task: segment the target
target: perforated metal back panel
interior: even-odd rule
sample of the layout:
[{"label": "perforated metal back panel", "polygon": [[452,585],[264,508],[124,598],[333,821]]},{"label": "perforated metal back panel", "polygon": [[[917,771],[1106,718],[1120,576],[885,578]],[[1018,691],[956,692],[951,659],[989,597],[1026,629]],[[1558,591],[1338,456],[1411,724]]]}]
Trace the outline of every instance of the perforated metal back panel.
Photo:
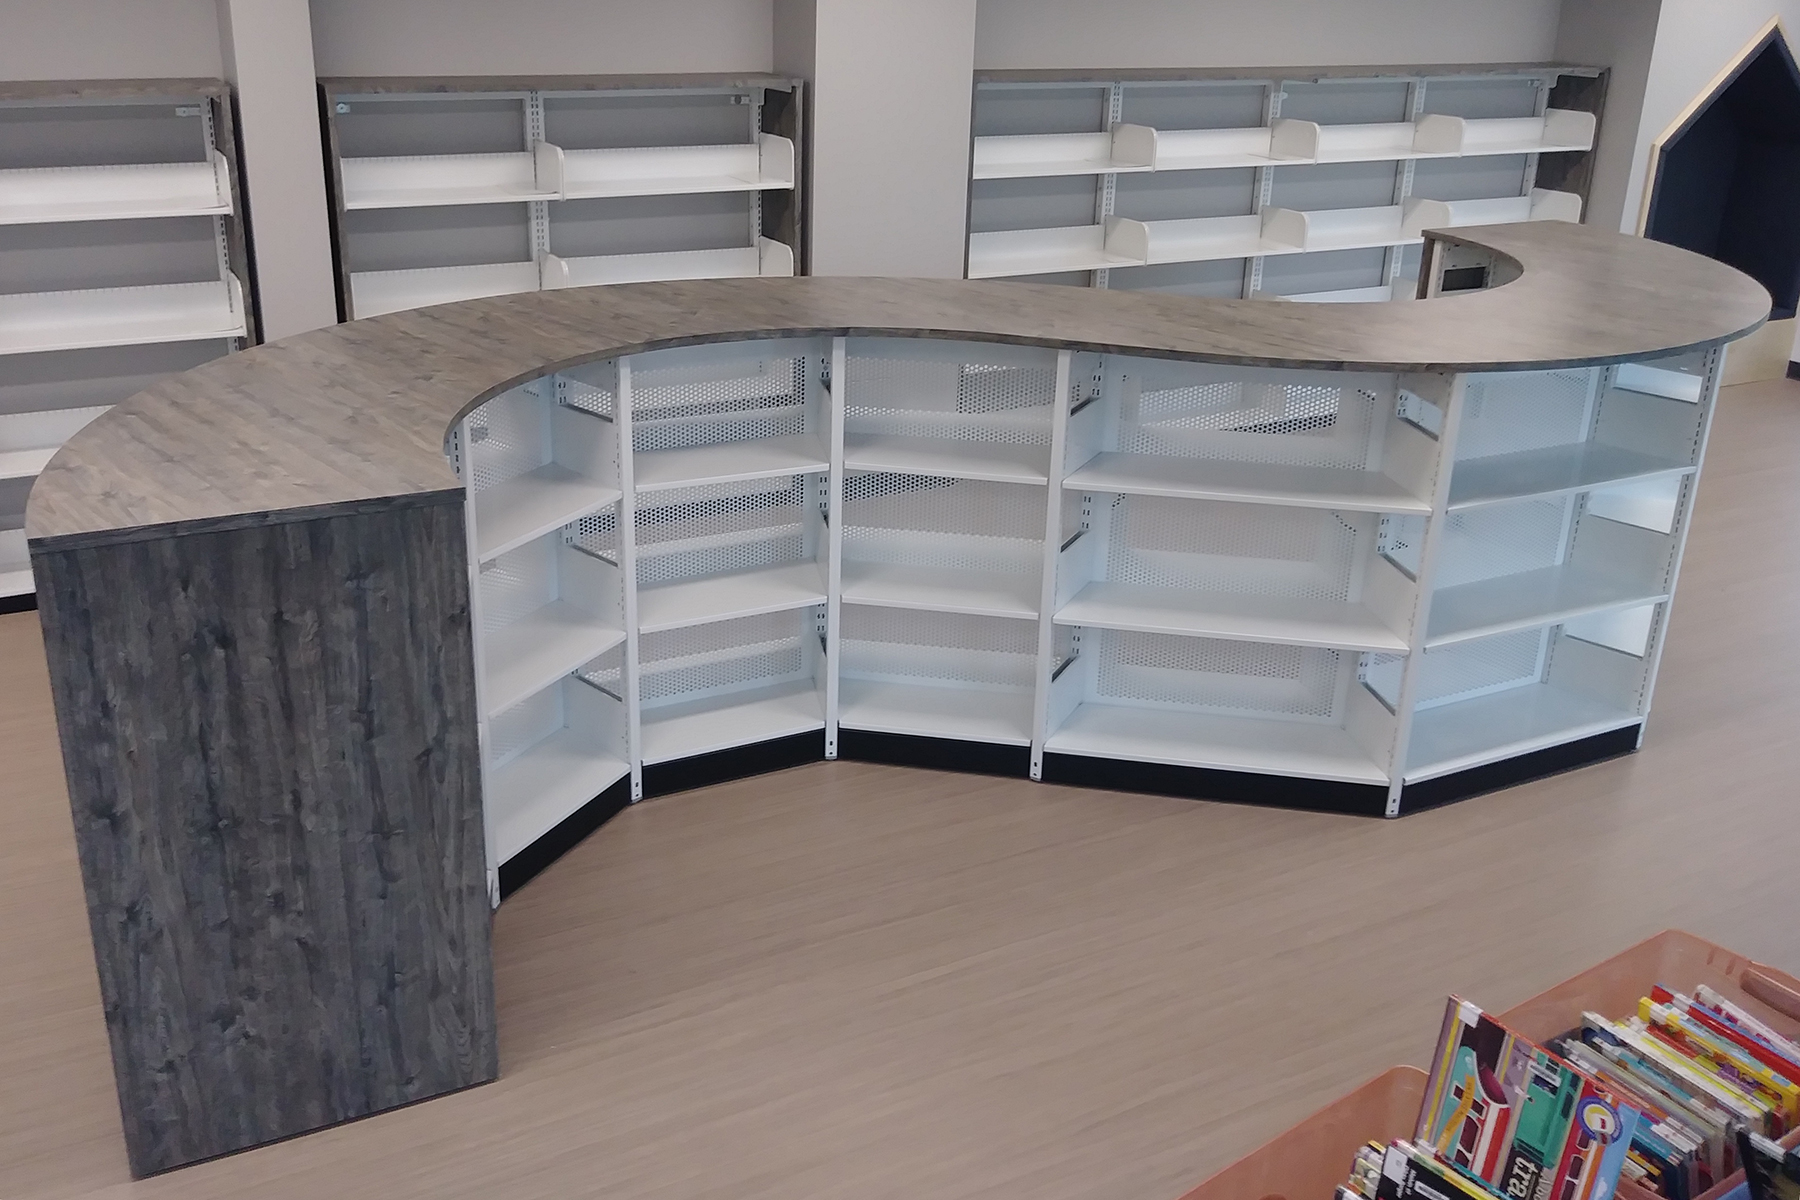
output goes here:
[{"label": "perforated metal back panel", "polygon": [[557,375],[556,384],[559,400],[570,406],[607,417],[614,416],[616,408],[616,363],[609,362],[600,364],[593,364]]},{"label": "perforated metal back panel", "polygon": [[598,688],[623,703],[624,695],[624,645],[620,644],[584,665],[576,674],[589,684]]},{"label": "perforated metal back panel", "polygon": [[806,641],[815,637],[816,613],[812,610],[793,610],[646,634],[640,639],[639,696],[645,707],[805,677],[809,664]]},{"label": "perforated metal back panel", "polygon": [[498,395],[476,408],[466,420],[465,475],[473,490],[478,492],[521,476],[551,461],[547,409],[538,393],[539,385],[535,382]]},{"label": "perforated metal back panel", "polygon": [[1136,496],[1114,497],[1107,578],[1115,582],[1247,594],[1347,600],[1359,536],[1373,534],[1373,516],[1287,507]]},{"label": "perforated metal back panel", "polygon": [[493,717],[489,723],[487,748],[490,765],[498,768],[563,727],[564,723],[563,695],[561,687],[550,687],[537,692],[524,701]]},{"label": "perforated metal back panel", "polygon": [[574,544],[600,557],[616,566],[620,564],[619,516],[617,507],[610,507],[579,519],[576,523],[573,534]]},{"label": "perforated metal back panel", "polygon": [[483,564],[479,571],[481,622],[484,635],[491,635],[558,597],[557,547],[553,539],[539,538]]},{"label": "perforated metal back panel", "polygon": [[1546,372],[1514,373],[1470,376],[1455,451],[1458,461],[1585,441],[1592,413],[1591,406],[1599,371],[1594,369],[1575,369]]},{"label": "perforated metal back panel", "polygon": [[1540,681],[1545,665],[1544,657],[1549,630],[1526,630],[1425,651],[1420,666],[1417,707],[1425,708]]},{"label": "perforated metal back panel", "polygon": [[1436,587],[1444,588],[1557,565],[1563,560],[1573,497],[1560,497],[1525,501],[1450,513],[1442,519],[1446,521],[1445,536],[1435,575]]},{"label": "perforated metal back panel", "polygon": [[1098,644],[1097,694],[1102,697],[1197,708],[1226,715],[1331,718],[1345,656],[1336,650],[1107,630],[1088,630],[1085,635],[1088,645]]},{"label": "perforated metal back panel", "polygon": [[639,585],[648,586],[800,561],[807,557],[805,530],[806,510],[817,476],[798,475],[671,490],[649,494],[640,499],[636,520]]},{"label": "perforated metal back panel", "polygon": [[842,671],[852,677],[907,682],[934,682],[1029,690],[1032,686],[1038,635],[1036,621],[848,605],[842,611]]},{"label": "perforated metal back panel", "polygon": [[873,343],[853,342],[846,363],[846,430],[855,433],[1045,445],[1050,441],[1050,411],[1055,399],[1056,357],[1048,352],[1006,352],[993,348],[929,342],[877,352]]},{"label": "perforated metal back panel", "polygon": [[1200,365],[1172,365],[1133,360],[1126,363],[1120,406],[1119,450],[1126,452],[1358,469],[1365,467],[1378,411],[1391,404],[1395,386],[1391,377],[1264,372]]},{"label": "perforated metal back panel", "polygon": [[852,473],[844,481],[844,554],[849,560],[1015,573],[1035,573],[1041,569],[1044,504],[1042,487],[891,473]]},{"label": "perforated metal back panel", "polygon": [[688,351],[669,351],[632,358],[633,446],[639,452],[686,448],[737,441],[800,435],[807,432],[808,375],[816,372],[817,361],[805,353],[794,353],[795,343],[777,343],[761,349],[749,343],[734,358]]}]

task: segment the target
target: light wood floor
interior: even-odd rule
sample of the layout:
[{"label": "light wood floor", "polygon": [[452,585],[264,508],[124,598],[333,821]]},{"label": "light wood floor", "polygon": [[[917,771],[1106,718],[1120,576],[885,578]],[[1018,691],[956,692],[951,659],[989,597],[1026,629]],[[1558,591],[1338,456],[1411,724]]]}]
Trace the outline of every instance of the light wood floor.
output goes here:
[{"label": "light wood floor", "polygon": [[0,1197],[102,1196],[122,1200],[615,1197],[666,1200],[953,1198],[1170,1200],[1207,1173],[1380,1068],[1426,1055],[1448,989],[1502,1008],[1655,930],[1675,923],[1752,955],[1800,970],[1800,384],[1733,388],[1723,399],[1647,747],[1637,756],[1394,823],[1287,813],[850,764],[821,765],[653,802],[626,812],[503,907],[497,925],[503,1079],[487,1087],[132,1185],[127,1179],[34,617],[0,618]]}]

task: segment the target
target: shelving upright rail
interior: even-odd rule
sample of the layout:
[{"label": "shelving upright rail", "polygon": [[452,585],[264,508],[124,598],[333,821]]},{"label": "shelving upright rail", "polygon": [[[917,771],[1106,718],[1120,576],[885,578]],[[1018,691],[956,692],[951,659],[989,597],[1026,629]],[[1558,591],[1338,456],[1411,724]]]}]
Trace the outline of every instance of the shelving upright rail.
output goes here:
[{"label": "shelving upright rail", "polygon": [[327,79],[319,82],[342,316],[349,319],[464,299],[574,286],[659,280],[793,275],[802,251],[802,81],[762,74],[592,77]]},{"label": "shelving upright rail", "polygon": [[977,76],[966,275],[1227,297],[1371,302],[1412,297],[1422,229],[1546,219],[1581,220],[1606,74],[1597,67],[1535,65],[1317,71],[988,72]]},{"label": "shelving upright rail", "polygon": [[67,438],[111,406],[168,373],[187,369],[254,340],[254,320],[246,300],[246,251],[240,223],[232,115],[227,86],[216,79],[0,83],[0,558],[0,610],[30,606],[34,586],[23,528],[26,496],[38,473]]},{"label": "shelving upright rail", "polygon": [[1280,370],[910,337],[757,341],[654,351],[567,371],[489,399],[458,426],[450,452],[468,488],[491,867],[496,871],[587,811],[775,765],[837,757],[946,766],[1057,781],[1390,816],[1634,748],[1647,712],[1718,377],[1717,349],[1617,365],[1460,376]]}]

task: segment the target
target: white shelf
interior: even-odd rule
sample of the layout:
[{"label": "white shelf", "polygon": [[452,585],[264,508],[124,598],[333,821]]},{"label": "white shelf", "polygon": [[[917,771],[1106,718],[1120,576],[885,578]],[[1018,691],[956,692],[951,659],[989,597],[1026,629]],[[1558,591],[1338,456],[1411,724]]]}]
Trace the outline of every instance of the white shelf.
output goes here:
[{"label": "white shelf", "polygon": [[1048,480],[1049,454],[1048,447],[970,440],[895,437],[881,435],[845,434],[845,467],[856,470],[894,472],[1010,483],[1043,484]]},{"label": "white shelf", "polygon": [[1253,215],[1167,220],[1143,222],[1120,218],[1111,238],[1111,245],[1117,251],[1145,264],[1160,264],[1211,261],[1297,252],[1295,248],[1264,238],[1264,217]]},{"label": "white shelf", "polygon": [[1606,610],[1657,602],[1669,598],[1661,585],[1610,577],[1565,564],[1438,590],[1433,596],[1425,646],[1431,648],[1517,630],[1535,628]]},{"label": "white shelf", "polygon": [[790,277],[794,272],[793,251],[788,245],[763,237],[756,246],[715,249],[568,258],[546,255],[541,272],[541,286],[544,290],[639,282],[725,278]]},{"label": "white shelf", "polygon": [[1143,265],[1143,258],[1120,252],[1112,243],[1123,227],[1119,218],[1109,218],[1106,225],[1082,226],[975,233],[970,236],[968,278],[975,279],[1090,270]]},{"label": "white shelf", "polygon": [[649,765],[822,729],[825,723],[819,691],[810,680],[644,709],[641,721],[642,760]]},{"label": "white shelf", "polygon": [[1411,244],[1423,241],[1420,235],[1407,233],[1403,227],[1406,208],[1401,205],[1309,211],[1281,208],[1266,209],[1262,216],[1264,240],[1284,248],[1272,252],[1320,252],[1336,250],[1378,248]]},{"label": "white shelf", "polygon": [[1414,142],[1421,150],[1463,157],[1530,154],[1589,150],[1593,146],[1597,121],[1592,113],[1550,109],[1542,117],[1469,119],[1437,114],[1420,117]]},{"label": "white shelf", "polygon": [[478,561],[484,562],[619,500],[619,491],[561,465],[552,462],[529,473],[475,493],[475,517]]},{"label": "white shelf", "polygon": [[1407,783],[1459,771],[1635,724],[1641,719],[1633,710],[1581,695],[1551,684],[1537,683],[1481,697],[1421,710],[1415,714],[1405,777]]},{"label": "white shelf", "polygon": [[1550,496],[1582,491],[1609,484],[1691,472],[1694,467],[1680,461],[1649,456],[1598,443],[1587,442],[1459,461],[1454,466],[1449,493],[1449,509],[1454,510],[1536,496]]},{"label": "white shelf", "polygon": [[1155,169],[1159,171],[1221,169],[1270,166],[1305,160],[1275,156],[1272,147],[1272,130],[1267,127],[1157,131]]},{"label": "white shelf", "polygon": [[563,150],[562,199],[625,197],[790,189],[795,185],[795,149],[790,139],[763,132],[755,143],[720,145]]},{"label": "white shelf", "polygon": [[839,687],[839,722],[843,728],[875,732],[973,741],[1004,745],[1030,745],[1033,695],[984,688],[894,683],[846,678]]},{"label": "white shelf", "polygon": [[1321,124],[1304,120],[1278,119],[1272,127],[1272,148],[1277,155],[1294,160],[1316,163],[1378,162],[1437,157],[1455,157],[1455,151],[1427,148],[1420,143],[1418,127],[1412,122],[1342,124]]},{"label": "white shelf", "polygon": [[642,589],[638,597],[638,626],[646,633],[822,604],[827,598],[820,564],[813,562],[803,562]]},{"label": "white shelf", "polygon": [[1172,710],[1089,702],[1079,706],[1062,727],[1048,737],[1045,748],[1049,752],[1196,767],[1385,785],[1388,777],[1343,728],[1288,720],[1214,716]]},{"label": "white shelf", "polygon": [[974,138],[972,169],[975,180],[1151,171],[1157,164],[1159,138],[1155,130],[1140,125],[1120,124],[1109,133],[1085,133],[988,136]]},{"label": "white shelf", "polygon": [[1402,485],[1379,473],[1368,471],[1104,452],[1067,476],[1064,487],[1075,490],[1278,504],[1301,507],[1399,513],[1430,513],[1430,503],[1408,492]]},{"label": "white shelf", "polygon": [[490,714],[503,711],[543,689],[624,640],[624,632],[612,627],[602,618],[557,600],[484,637],[484,702]]},{"label": "white shelf", "polygon": [[1109,582],[1094,582],[1087,585],[1055,614],[1057,624],[1191,636],[1404,654],[1408,642],[1361,604],[1297,598],[1209,593]]},{"label": "white shelf", "polygon": [[1702,376],[1643,364],[1627,363],[1616,368],[1613,385],[1615,389],[1697,404],[1701,400],[1705,381]]},{"label": "white shelf", "polygon": [[846,561],[842,567],[842,601],[872,606],[1033,619],[1038,616],[1039,586],[1035,578],[1022,574]]},{"label": "white shelf", "polygon": [[640,493],[717,483],[826,471],[829,465],[825,449],[818,439],[809,435],[724,443],[693,448],[644,452],[634,456],[635,486]]},{"label": "white shelf", "polygon": [[205,162],[112,165],[0,170],[0,225],[13,225],[229,214],[231,191],[225,160],[215,155]]},{"label": "white shelf", "polygon": [[536,262],[516,262],[352,273],[350,285],[354,314],[357,319],[440,304],[492,296],[538,291],[540,270]]},{"label": "white shelf", "polygon": [[1394,285],[1382,285],[1375,287],[1344,289],[1282,296],[1264,293],[1252,298],[1261,299],[1280,300],[1299,303],[1370,303],[1412,299],[1410,295],[1394,296]]},{"label": "white shelf", "polygon": [[0,597],[7,597],[30,594],[35,588],[24,529],[0,529]]},{"label": "white shelf", "polygon": [[0,415],[0,479],[30,478],[40,473],[64,442],[110,407],[102,406]]},{"label": "white shelf", "polygon": [[0,354],[11,354],[244,337],[246,330],[241,287],[235,277],[227,276],[224,280],[181,284],[0,295]]},{"label": "white shelf", "polygon": [[555,199],[560,195],[560,150],[542,143],[533,151],[498,153],[347,158],[340,160],[345,209],[360,210],[520,202]]},{"label": "white shelf", "polygon": [[630,765],[595,745],[595,738],[586,732],[565,727],[492,774],[489,803],[495,815],[495,860],[506,862],[629,773]]},{"label": "white shelf", "polygon": [[1427,229],[1551,220],[1579,223],[1582,215],[1582,199],[1575,194],[1534,187],[1527,196],[1449,201],[1441,201],[1415,198],[1406,202],[1403,232],[1409,237],[1419,235]]}]

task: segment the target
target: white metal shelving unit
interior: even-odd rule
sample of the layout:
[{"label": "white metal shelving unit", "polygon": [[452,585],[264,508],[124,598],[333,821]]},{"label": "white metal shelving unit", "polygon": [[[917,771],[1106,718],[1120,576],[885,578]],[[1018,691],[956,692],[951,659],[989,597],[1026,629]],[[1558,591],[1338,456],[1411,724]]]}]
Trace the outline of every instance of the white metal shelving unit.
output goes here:
[{"label": "white metal shelving unit", "polygon": [[1419,76],[1336,74],[1260,78],[1213,72],[1138,72],[1121,79],[1039,72],[994,72],[977,80],[967,277],[1023,279],[1203,295],[1352,302],[1411,298],[1422,229],[1534,220],[1580,221],[1597,114],[1569,104],[1598,108],[1597,69],[1558,67],[1507,69],[1472,67]]},{"label": "white metal shelving unit", "polygon": [[801,194],[796,153],[800,132],[799,82],[772,76],[455,80],[326,80],[320,86],[328,120],[342,304],[346,317],[365,317],[450,301],[547,289],[632,282],[795,275]]},{"label": "white metal shelving unit", "polygon": [[[1278,799],[1322,787],[1355,811],[1398,813],[1409,790],[1507,759],[1643,723],[1717,381],[1716,351],[1608,367],[1466,376],[1267,370],[924,339],[849,338],[747,342],[649,352],[529,384],[489,402],[464,421],[451,450],[468,482],[494,862],[502,862],[610,787],[661,790],[654,773],[781,739],[818,737],[813,755],[882,756],[913,745],[926,761],[974,761],[1038,778],[1132,780],[1136,772],[1196,770]],[[542,497],[528,522],[496,500],[523,489]],[[1531,461],[1564,463],[1562,471],[1514,469]]]},{"label": "white metal shelving unit", "polygon": [[99,414],[166,373],[186,369],[243,345],[254,336],[245,290],[246,256],[238,222],[231,113],[226,86],[214,80],[172,80],[149,83],[0,84],[0,338],[0,606],[29,605],[33,582],[21,530],[27,491],[61,445]]}]

